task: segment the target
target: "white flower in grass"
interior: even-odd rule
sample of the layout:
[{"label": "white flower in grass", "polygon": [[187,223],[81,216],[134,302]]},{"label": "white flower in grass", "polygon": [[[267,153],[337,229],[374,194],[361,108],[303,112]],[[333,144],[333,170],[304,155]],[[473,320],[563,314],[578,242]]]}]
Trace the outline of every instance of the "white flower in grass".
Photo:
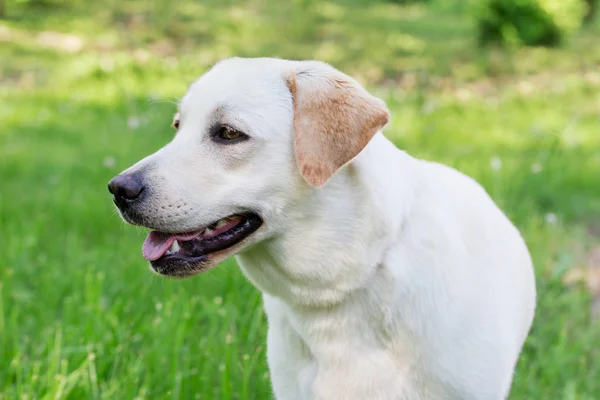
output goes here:
[{"label": "white flower in grass", "polygon": [[472,92],[465,88],[459,88],[456,92],[456,98],[461,102],[465,102],[471,99],[472,97]]},{"label": "white flower in grass", "polygon": [[47,110],[41,110],[37,113],[37,118],[35,119],[39,122],[44,122],[48,120],[51,116],[51,113]]},{"label": "white flower in grass", "polygon": [[547,213],[545,216],[545,221],[549,224],[555,225],[558,221],[558,217],[553,213]]},{"label": "white flower in grass", "polygon": [[534,86],[531,82],[527,81],[520,81],[518,85],[518,89],[519,93],[526,96],[527,95],[531,94],[534,90]]},{"label": "white flower in grass", "polygon": [[561,80],[557,80],[552,86],[552,91],[555,93],[563,93],[565,92],[567,88],[565,83]]},{"label": "white flower in grass", "polygon": [[422,107],[422,113],[426,115],[433,113],[437,108],[437,104],[433,101],[427,101]]},{"label": "white flower in grass", "polygon": [[55,174],[53,175],[51,175],[48,179],[48,184],[53,186],[59,184],[60,182],[60,176]]},{"label": "white flower in grass", "polygon": [[159,93],[155,92],[151,92],[148,96],[148,101],[149,101],[153,103],[159,101],[161,98]]},{"label": "white flower in grass", "polygon": [[115,67],[115,63],[113,58],[107,57],[103,57],[100,61],[100,69],[104,72],[108,73],[114,71]]},{"label": "white flower in grass", "polygon": [[491,167],[493,171],[499,171],[502,167],[502,160],[497,156],[495,156],[490,159],[490,167]]},{"label": "white flower in grass", "polygon": [[537,174],[539,174],[543,169],[542,165],[539,163],[535,163],[531,165],[531,169],[532,173]]},{"label": "white flower in grass", "polygon": [[115,167],[116,165],[116,160],[114,157],[110,156],[106,156],[103,160],[103,162],[102,163],[105,168],[111,169]]},{"label": "white flower in grass", "polygon": [[128,118],[127,123],[128,127],[133,130],[133,129],[137,129],[140,125],[141,122],[139,117],[136,116],[132,116]]},{"label": "white flower in grass", "polygon": [[497,109],[499,107],[500,101],[497,97],[490,97],[486,99],[486,104],[489,108],[493,109]]},{"label": "white flower in grass", "polygon": [[72,109],[72,107],[68,104],[60,104],[58,108],[59,112],[62,113],[67,113],[71,111]]}]

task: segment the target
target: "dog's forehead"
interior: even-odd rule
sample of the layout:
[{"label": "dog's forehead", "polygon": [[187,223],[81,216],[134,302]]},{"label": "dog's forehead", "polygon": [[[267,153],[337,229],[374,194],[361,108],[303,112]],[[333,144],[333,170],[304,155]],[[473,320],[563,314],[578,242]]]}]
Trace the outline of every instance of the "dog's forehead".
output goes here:
[{"label": "dog's forehead", "polygon": [[272,106],[290,95],[284,80],[282,60],[266,59],[253,59],[235,58],[222,61],[217,64],[209,71],[191,84],[180,105],[180,109],[183,113],[193,110],[197,112],[202,110],[207,111],[212,108],[218,108],[245,110],[261,108]]}]

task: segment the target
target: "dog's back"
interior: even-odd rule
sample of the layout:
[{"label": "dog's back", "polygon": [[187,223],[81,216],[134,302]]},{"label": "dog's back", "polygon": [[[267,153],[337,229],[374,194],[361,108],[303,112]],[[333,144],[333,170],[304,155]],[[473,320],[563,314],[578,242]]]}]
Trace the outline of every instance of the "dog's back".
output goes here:
[{"label": "dog's back", "polygon": [[535,285],[530,256],[524,242],[516,229],[477,182],[457,171],[441,164],[418,161],[415,173],[417,185],[412,211],[406,223],[402,244],[392,250],[390,264],[400,275],[397,280],[402,283],[398,293],[397,304],[402,315],[397,320],[414,335],[419,359],[423,360],[428,374],[433,374],[444,388],[439,398],[447,399],[450,392],[458,399],[497,399],[499,393],[508,394],[515,365],[522,346],[531,326],[535,308]]}]

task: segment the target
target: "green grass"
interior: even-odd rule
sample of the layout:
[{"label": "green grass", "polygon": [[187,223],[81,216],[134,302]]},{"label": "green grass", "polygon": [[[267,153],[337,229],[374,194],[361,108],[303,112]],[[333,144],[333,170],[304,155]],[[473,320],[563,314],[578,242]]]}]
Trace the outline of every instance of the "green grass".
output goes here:
[{"label": "green grass", "polygon": [[[551,399],[584,400],[600,398],[600,324],[590,321],[590,295],[583,286],[566,286],[561,279],[568,270],[585,265],[587,252],[600,244],[600,91],[598,27],[592,25],[561,49],[480,50],[475,48],[472,22],[461,5],[403,6],[375,1],[367,8],[359,0],[271,2],[181,1],[174,6],[167,2],[109,2],[101,8],[83,2],[74,8],[32,11],[9,3],[9,18],[0,22],[0,385],[0,399],[269,399],[270,393],[265,354],[266,323],[258,292],[243,278],[232,260],[201,276],[180,282],[152,276],[140,254],[144,231],[124,225],[115,214],[106,187],[107,181],[122,169],[165,144],[171,136],[172,101],[183,94],[188,83],[220,58],[233,55],[320,58],[358,77],[388,103],[394,118],[385,133],[400,147],[417,156],[445,162],[477,178],[522,231],[533,255],[538,279],[539,302],[535,323],[516,372],[511,399]],[[42,44],[37,35],[44,30],[74,34],[83,40],[83,49],[72,53]]]}]

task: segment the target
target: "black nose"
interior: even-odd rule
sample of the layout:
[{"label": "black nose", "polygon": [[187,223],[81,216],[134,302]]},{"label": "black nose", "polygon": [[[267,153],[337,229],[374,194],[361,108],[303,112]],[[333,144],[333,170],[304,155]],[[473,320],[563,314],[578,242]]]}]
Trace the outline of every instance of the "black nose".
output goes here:
[{"label": "black nose", "polygon": [[113,194],[115,203],[121,208],[126,207],[139,198],[141,194],[144,190],[144,186],[141,177],[137,174],[123,174],[115,177],[109,182],[108,187],[109,192]]}]

